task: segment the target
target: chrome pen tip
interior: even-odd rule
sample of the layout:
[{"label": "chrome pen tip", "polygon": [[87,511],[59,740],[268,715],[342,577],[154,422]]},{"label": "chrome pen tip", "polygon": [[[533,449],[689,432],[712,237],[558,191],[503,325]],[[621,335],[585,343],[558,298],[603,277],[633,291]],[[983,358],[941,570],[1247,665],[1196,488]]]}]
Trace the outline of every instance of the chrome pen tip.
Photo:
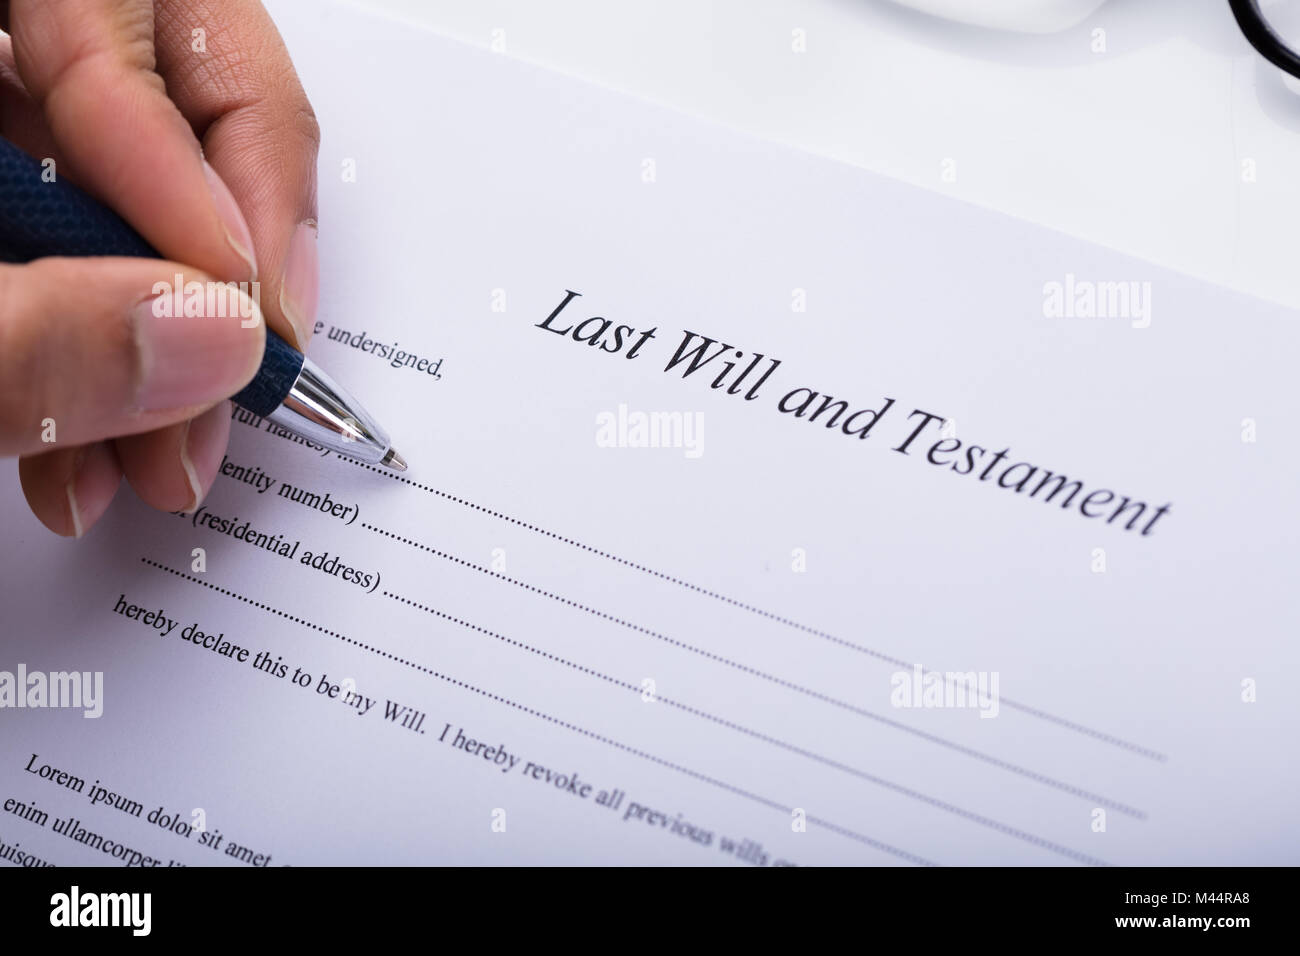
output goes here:
[{"label": "chrome pen tip", "polygon": [[397,451],[395,448],[390,448],[381,461],[381,464],[389,467],[397,471],[402,472],[407,471],[407,463]]}]

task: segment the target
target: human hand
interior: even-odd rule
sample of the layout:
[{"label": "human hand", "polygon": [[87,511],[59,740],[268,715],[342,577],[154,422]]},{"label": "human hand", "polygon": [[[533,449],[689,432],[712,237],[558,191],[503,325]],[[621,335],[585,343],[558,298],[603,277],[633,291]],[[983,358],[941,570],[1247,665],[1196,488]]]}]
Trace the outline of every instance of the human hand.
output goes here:
[{"label": "human hand", "polygon": [[[261,318],[289,343],[304,351],[313,328],[318,289],[315,218],[318,125],[277,31],[258,0],[0,0],[0,109],[0,134],[113,208],[167,259],[50,258],[23,265],[0,265],[0,454],[18,456],[23,491],[36,517],[57,534],[80,536],[105,512],[124,475],[143,501],[168,511],[194,510],[212,485],[225,450],[231,421],[228,398],[251,380],[260,363],[266,335]],[[172,290],[178,273],[188,281],[254,283],[243,315],[159,318],[151,308],[157,282]]]}]

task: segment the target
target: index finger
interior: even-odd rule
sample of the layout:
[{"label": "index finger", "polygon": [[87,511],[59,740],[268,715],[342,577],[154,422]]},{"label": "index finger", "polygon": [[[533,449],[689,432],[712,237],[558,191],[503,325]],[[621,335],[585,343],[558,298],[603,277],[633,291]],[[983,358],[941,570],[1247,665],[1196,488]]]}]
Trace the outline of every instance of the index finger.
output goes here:
[{"label": "index finger", "polygon": [[157,0],[156,44],[159,73],[164,77],[171,98],[202,141],[205,156],[231,190],[248,222],[257,254],[262,292],[261,305],[269,326],[304,351],[313,330],[318,294],[318,263],[316,247],[316,163],[320,138],[319,125],[281,38],[266,10],[255,0],[224,0],[220,5],[198,0]]},{"label": "index finger", "polygon": [[164,257],[194,266],[221,280],[244,281],[257,278],[251,237],[229,191],[204,162],[195,134],[169,98],[163,80],[156,71],[153,0],[11,0],[9,18],[14,58],[24,86],[39,106],[75,181],[124,216]]}]

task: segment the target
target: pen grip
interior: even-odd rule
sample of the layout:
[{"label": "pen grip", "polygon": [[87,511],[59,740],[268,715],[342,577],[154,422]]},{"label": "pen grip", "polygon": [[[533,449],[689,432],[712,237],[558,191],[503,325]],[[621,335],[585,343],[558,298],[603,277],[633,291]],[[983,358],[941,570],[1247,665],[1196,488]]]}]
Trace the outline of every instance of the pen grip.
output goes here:
[{"label": "pen grip", "polygon": [[[161,258],[158,252],[115,212],[60,176],[52,160],[38,161],[0,137],[0,262],[20,263],[50,256],[121,256]],[[275,410],[290,391],[303,364],[303,355],[267,328],[265,353],[258,374],[231,400],[263,417]]]}]

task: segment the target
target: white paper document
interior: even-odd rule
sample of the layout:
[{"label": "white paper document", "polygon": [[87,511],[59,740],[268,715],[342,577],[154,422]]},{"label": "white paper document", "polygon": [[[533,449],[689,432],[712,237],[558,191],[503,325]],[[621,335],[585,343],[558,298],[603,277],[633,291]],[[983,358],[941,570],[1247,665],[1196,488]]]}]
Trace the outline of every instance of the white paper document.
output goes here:
[{"label": "white paper document", "polygon": [[237,411],[223,472],[195,515],[155,513],[124,487],[106,517],[79,542],[54,538],[26,510],[12,463],[1,478],[0,859],[5,865],[632,864],[731,865],[907,865],[1294,864],[1300,861],[1296,577],[1300,316],[933,193],[765,144],[645,103],[340,5],[271,5],[325,131],[320,158],[321,310],[310,354],[375,413],[411,466],[404,475],[341,460]]}]

